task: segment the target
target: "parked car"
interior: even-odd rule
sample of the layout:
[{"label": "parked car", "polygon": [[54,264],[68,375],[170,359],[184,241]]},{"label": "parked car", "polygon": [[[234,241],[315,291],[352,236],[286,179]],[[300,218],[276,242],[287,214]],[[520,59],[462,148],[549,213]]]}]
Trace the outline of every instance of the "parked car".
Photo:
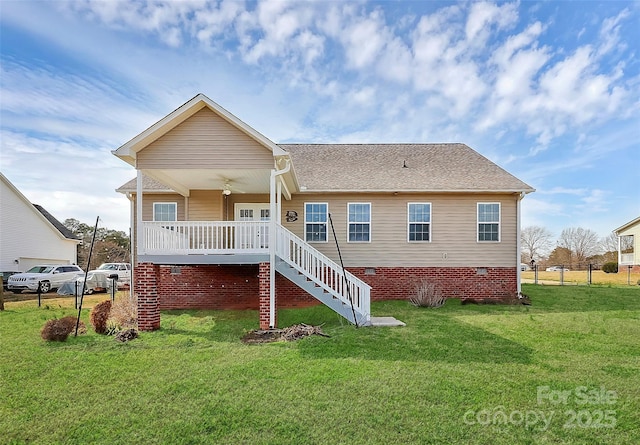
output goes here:
[{"label": "parked car", "polygon": [[8,290],[8,278],[12,275],[20,273],[21,272],[15,271],[8,271],[6,272],[2,272],[2,278],[3,288],[4,290]]},{"label": "parked car", "polygon": [[561,266],[552,266],[547,268],[546,267],[546,271],[551,272],[555,272],[564,270],[565,271],[569,271],[568,267],[563,269]]},{"label": "parked car", "polygon": [[88,272],[90,274],[93,272],[100,272],[104,273],[108,276],[115,274],[119,275],[118,276],[118,287],[122,287],[126,285],[129,285],[131,277],[131,267],[129,263],[104,263],[96,269]]},{"label": "parked car", "polygon": [[62,284],[68,281],[73,280],[79,275],[84,273],[82,269],[76,265],[39,265],[33,267],[26,272],[15,274],[9,277],[8,282],[8,289],[14,293],[18,294],[26,290],[33,291],[37,291],[39,283],[41,292],[46,293],[51,290],[59,288]]},{"label": "parked car", "polygon": [[93,270],[87,273],[86,280],[85,279],[85,274],[78,276],[74,284],[78,290],[78,292],[82,289],[82,285],[86,283],[85,294],[90,295],[96,292],[105,292],[112,287],[112,283],[108,276],[115,274],[108,271]]},{"label": "parked car", "polygon": [[520,270],[522,271],[526,271],[530,270],[530,266],[525,263],[521,263],[520,266]]}]

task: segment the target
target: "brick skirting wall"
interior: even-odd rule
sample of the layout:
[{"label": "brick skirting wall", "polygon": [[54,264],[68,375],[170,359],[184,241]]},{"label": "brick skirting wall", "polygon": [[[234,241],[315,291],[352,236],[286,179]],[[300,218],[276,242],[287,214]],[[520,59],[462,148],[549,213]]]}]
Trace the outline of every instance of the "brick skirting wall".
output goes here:
[{"label": "brick skirting wall", "polygon": [[[160,327],[160,310],[173,309],[249,309],[258,310],[268,303],[268,266],[259,271],[259,265],[204,265],[174,266],[143,263],[137,266],[135,273],[135,291],[138,296],[139,330],[152,330]],[[400,268],[379,267],[375,268],[348,268],[348,270],[372,286],[371,295],[372,301],[396,299],[407,299],[422,279],[435,283],[447,298],[503,299],[515,296],[517,289],[517,268],[459,268],[420,267]],[[276,272],[276,292],[277,308],[305,307],[320,303],[280,274]],[[268,326],[268,320],[261,316],[261,327]],[[264,288],[266,275],[266,295],[262,295]],[[263,286],[259,286],[262,278]]]},{"label": "brick skirting wall", "polygon": [[429,267],[400,267],[396,268],[378,267],[376,268],[349,268],[348,270],[371,286],[371,301],[377,301],[395,299],[407,299],[415,289],[416,285],[423,279],[436,285],[445,297],[449,298],[474,299],[490,299],[501,300],[514,297],[517,292],[517,268],[495,268],[457,267],[453,268]]},{"label": "brick skirting wall", "polygon": [[[160,276],[158,284],[159,304],[161,310],[176,309],[235,309],[239,310],[248,309],[258,310],[260,302],[260,288],[259,265],[207,265],[177,266],[161,265],[159,269]],[[276,272],[276,296],[279,308],[303,307],[318,304],[318,301],[281,275]]]},{"label": "brick skirting wall", "polygon": [[[621,274],[627,274],[629,273],[629,269],[628,265],[622,265],[618,266],[618,273]],[[640,265],[633,265],[631,269],[631,273],[640,273]]]}]

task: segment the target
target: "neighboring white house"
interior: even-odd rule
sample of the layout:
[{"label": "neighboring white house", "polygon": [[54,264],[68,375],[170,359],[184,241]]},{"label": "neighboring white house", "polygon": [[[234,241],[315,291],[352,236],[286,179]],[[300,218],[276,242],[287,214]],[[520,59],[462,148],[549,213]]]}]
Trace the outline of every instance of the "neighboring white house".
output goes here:
[{"label": "neighboring white house", "polygon": [[[619,266],[629,266],[640,265],[640,217],[633,220],[614,230],[614,232],[618,237],[619,242],[618,251]],[[631,237],[631,242],[626,244],[630,244],[631,248],[623,251],[622,246],[621,237]]]},{"label": "neighboring white house", "polygon": [[80,242],[72,233],[42,207],[32,203],[0,172],[0,270],[23,272],[38,264],[77,264],[77,246]]}]

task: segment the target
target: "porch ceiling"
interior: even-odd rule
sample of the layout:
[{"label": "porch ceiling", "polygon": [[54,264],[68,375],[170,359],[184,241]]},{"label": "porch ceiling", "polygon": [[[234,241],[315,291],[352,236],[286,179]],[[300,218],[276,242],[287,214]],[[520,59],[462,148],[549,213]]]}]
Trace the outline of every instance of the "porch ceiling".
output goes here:
[{"label": "porch ceiling", "polygon": [[190,190],[222,190],[227,183],[232,194],[258,193],[256,194],[269,193],[270,169],[245,169],[241,170],[235,169],[155,169],[151,170],[143,170],[143,173],[165,184],[172,189],[188,197]]}]

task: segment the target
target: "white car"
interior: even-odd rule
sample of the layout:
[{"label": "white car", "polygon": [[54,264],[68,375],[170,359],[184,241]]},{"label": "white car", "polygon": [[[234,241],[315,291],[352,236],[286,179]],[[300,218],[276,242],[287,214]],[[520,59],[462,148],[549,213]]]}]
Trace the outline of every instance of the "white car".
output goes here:
[{"label": "white car", "polygon": [[118,275],[118,287],[122,287],[129,284],[131,279],[131,267],[129,263],[104,263],[95,270],[87,272],[90,274],[93,272],[99,272],[104,273],[108,276],[116,274]]},{"label": "white car", "polygon": [[553,266],[546,268],[546,271],[550,272],[565,271],[569,271],[568,267],[563,269],[563,268],[559,266]]},{"label": "white car", "polygon": [[39,284],[41,293],[46,293],[61,286],[66,282],[70,280],[75,280],[77,276],[84,274],[83,270],[78,265],[39,265],[33,267],[26,272],[11,275],[8,280],[8,289],[14,293],[18,294],[26,290],[33,291],[37,291]]}]

